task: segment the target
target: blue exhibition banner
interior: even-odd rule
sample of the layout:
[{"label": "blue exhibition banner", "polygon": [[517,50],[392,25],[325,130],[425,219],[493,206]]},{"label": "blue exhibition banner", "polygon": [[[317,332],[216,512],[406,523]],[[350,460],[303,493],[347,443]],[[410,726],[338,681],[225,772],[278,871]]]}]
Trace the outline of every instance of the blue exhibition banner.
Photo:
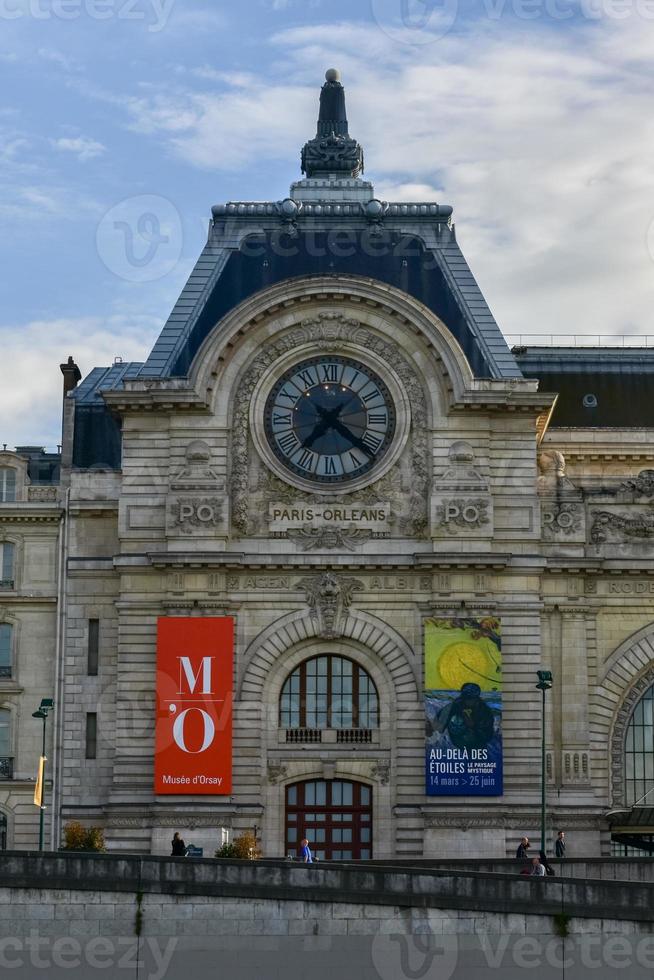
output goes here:
[{"label": "blue exhibition banner", "polygon": [[430,619],[425,622],[425,692],[426,751],[425,766],[427,795],[480,796],[502,795],[503,790],[502,725],[502,680],[501,625],[499,620],[491,616],[478,619]]}]

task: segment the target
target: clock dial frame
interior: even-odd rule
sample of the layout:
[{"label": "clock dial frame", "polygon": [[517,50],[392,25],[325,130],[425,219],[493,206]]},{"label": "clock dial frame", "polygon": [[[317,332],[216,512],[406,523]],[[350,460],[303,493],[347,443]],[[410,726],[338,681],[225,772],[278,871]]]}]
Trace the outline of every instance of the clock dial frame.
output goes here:
[{"label": "clock dial frame", "polygon": [[264,429],[266,441],[275,458],[288,473],[316,486],[336,488],[346,486],[375,470],[393,446],[397,428],[397,415],[395,401],[387,383],[370,364],[351,356],[326,354],[303,358],[287,368],[275,381],[266,398],[264,410]]}]

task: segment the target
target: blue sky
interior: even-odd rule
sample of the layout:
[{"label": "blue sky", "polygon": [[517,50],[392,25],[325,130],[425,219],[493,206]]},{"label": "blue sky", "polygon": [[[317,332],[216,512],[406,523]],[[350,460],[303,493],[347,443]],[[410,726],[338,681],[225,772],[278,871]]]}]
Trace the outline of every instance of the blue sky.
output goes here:
[{"label": "blue sky", "polygon": [[[60,361],[73,354],[84,373],[119,356],[138,360],[147,354],[202,246],[212,204],[227,200],[281,199],[299,173],[299,148],[315,129],[318,92],[326,67],[340,67],[347,90],[351,132],[365,145],[368,177],[385,200],[433,200],[454,205],[459,240],[505,334],[654,334],[654,112],[654,0],[327,0],[245,0],[240,4],[158,0],[0,0],[0,253],[0,341],[8,369],[0,394],[0,443],[57,445],[59,437]],[[138,235],[138,221],[145,216],[146,229],[167,240],[149,262]]]}]

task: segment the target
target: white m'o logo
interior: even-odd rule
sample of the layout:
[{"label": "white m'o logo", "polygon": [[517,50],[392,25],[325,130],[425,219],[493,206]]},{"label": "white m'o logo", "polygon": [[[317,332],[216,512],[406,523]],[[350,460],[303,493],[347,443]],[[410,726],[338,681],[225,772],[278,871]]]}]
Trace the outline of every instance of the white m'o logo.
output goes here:
[{"label": "white m'o logo", "polygon": [[[215,735],[215,725],[213,720],[207,712],[199,708],[188,708],[181,712],[176,719],[173,725],[173,737],[176,744],[183,752],[190,754],[200,754],[206,751],[212,745]],[[202,744],[200,748],[195,750],[190,749],[186,746],[184,729],[186,718],[192,712],[199,712],[202,717],[204,734]]]}]

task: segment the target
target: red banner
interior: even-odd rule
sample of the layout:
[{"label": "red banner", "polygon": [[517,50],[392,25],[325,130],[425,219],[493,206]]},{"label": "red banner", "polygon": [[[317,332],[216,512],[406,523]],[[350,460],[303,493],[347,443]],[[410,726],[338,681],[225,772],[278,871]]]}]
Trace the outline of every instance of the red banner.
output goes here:
[{"label": "red banner", "polygon": [[231,793],[233,652],[234,619],[227,617],[214,618],[196,617],[167,617],[158,619],[157,658],[157,696],[155,764],[155,793],[185,795],[224,795]]}]

